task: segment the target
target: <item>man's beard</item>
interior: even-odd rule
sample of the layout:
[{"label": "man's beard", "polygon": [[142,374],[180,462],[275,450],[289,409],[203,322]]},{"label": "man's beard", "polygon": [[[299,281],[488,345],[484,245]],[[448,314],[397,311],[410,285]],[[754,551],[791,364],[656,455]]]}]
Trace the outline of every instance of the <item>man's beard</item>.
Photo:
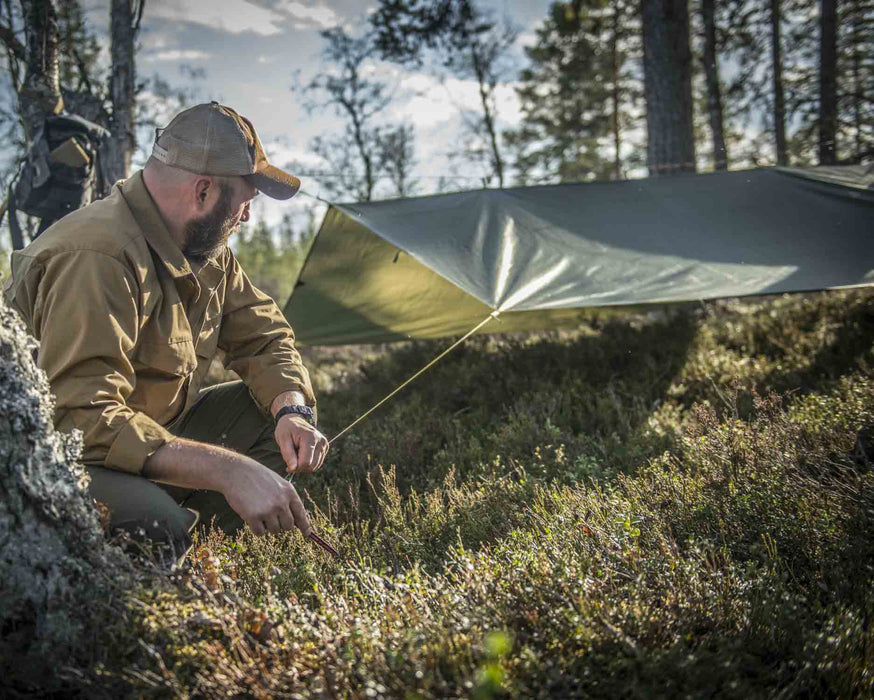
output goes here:
[{"label": "man's beard", "polygon": [[232,187],[221,182],[219,198],[211,212],[198,219],[192,219],[186,224],[185,231],[186,236],[183,253],[187,259],[198,264],[202,265],[223,251],[230,236],[235,230],[231,209]]}]

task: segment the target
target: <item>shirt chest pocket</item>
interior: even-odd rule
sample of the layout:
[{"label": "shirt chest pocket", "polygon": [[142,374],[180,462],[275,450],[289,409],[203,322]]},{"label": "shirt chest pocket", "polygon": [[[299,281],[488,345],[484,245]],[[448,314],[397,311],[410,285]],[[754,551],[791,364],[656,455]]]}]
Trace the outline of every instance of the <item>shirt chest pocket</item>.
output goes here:
[{"label": "shirt chest pocket", "polygon": [[185,311],[181,303],[163,306],[159,313],[153,312],[149,314],[145,323],[141,326],[137,346],[133,354],[137,378],[163,379],[185,377],[191,375],[197,367],[195,348]]}]

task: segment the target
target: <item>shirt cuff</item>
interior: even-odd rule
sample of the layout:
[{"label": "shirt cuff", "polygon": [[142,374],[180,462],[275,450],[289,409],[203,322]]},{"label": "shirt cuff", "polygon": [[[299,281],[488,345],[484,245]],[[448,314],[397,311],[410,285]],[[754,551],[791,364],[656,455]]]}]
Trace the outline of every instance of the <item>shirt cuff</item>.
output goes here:
[{"label": "shirt cuff", "polygon": [[288,391],[297,391],[303,394],[307,405],[314,408],[316,401],[306,369],[301,366],[284,366],[278,365],[269,368],[258,374],[248,385],[250,392],[255,400],[268,415],[273,401],[278,395]]},{"label": "shirt cuff", "polygon": [[141,473],[145,462],[157,449],[175,439],[174,435],[165,428],[143,413],[136,413],[119,432],[111,445],[104,462],[105,466],[127,472],[137,474]]}]

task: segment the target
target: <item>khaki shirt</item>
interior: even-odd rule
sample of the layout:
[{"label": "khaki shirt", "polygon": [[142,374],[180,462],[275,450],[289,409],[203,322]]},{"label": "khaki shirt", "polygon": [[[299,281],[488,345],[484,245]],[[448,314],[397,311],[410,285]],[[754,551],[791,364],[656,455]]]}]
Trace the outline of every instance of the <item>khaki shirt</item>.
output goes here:
[{"label": "khaki shirt", "polygon": [[277,395],[290,389],[302,392],[311,406],[315,403],[309,377],[295,348],[293,332],[274,301],[253,286],[229,249],[199,269],[192,267],[173,240],[139,173],[115,187],[108,197],[64,217],[23,250],[12,254],[12,272],[3,289],[7,303],[21,314],[31,334],[39,340],[38,366],[45,370],[56,398],[55,425],[60,431],[82,430],[84,438],[83,462],[139,473],[149,455],[175,437],[165,428],[194,404],[211,361],[219,348],[226,353],[225,364],[243,379],[255,400],[266,412]]}]

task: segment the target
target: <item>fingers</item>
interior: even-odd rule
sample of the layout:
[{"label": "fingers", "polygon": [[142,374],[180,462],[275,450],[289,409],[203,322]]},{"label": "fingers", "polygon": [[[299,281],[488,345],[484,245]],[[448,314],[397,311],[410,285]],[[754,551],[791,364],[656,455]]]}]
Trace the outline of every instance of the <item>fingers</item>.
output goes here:
[{"label": "fingers", "polygon": [[254,534],[260,536],[269,533],[278,533],[293,530],[296,526],[296,521],[289,506],[287,505],[277,510],[275,514],[266,515],[249,523],[251,529]]},{"label": "fingers", "polygon": [[314,454],[313,471],[318,470],[322,465],[327,454],[329,446],[328,441],[321,434],[317,434],[320,439],[318,439],[315,446]]},{"label": "fingers", "polygon": [[281,530],[286,531],[294,529],[295,525],[295,520],[290,508],[286,507],[278,513],[278,519]]},{"label": "fingers", "polygon": [[294,520],[295,527],[298,527],[304,536],[308,537],[312,529],[307,513],[299,496],[294,489],[289,502],[289,507]]},{"label": "fingers", "polygon": [[314,434],[310,433],[303,436],[299,443],[298,454],[298,468],[303,471],[314,471],[313,460],[315,449],[315,439]]},{"label": "fingers", "polygon": [[249,525],[253,534],[258,535],[286,531],[298,527],[306,537],[311,531],[311,526],[305,509],[300,497],[291,483],[267,467],[250,458],[242,458],[237,470],[231,471],[228,481],[223,484],[222,492],[231,508]]},{"label": "fingers", "polygon": [[279,514],[272,514],[264,517],[264,523],[266,531],[272,533],[276,533],[281,532],[283,528],[281,527],[279,518]]},{"label": "fingers", "polygon": [[296,449],[292,438],[282,439],[276,437],[276,441],[280,449],[288,473],[294,473],[298,467],[298,458]]},{"label": "fingers", "polygon": [[282,430],[278,427],[275,435],[276,441],[279,446],[288,473],[294,473],[298,471],[309,472],[317,470],[322,464],[328,451],[328,442],[324,435],[310,425],[294,422],[287,426],[282,426]]}]

